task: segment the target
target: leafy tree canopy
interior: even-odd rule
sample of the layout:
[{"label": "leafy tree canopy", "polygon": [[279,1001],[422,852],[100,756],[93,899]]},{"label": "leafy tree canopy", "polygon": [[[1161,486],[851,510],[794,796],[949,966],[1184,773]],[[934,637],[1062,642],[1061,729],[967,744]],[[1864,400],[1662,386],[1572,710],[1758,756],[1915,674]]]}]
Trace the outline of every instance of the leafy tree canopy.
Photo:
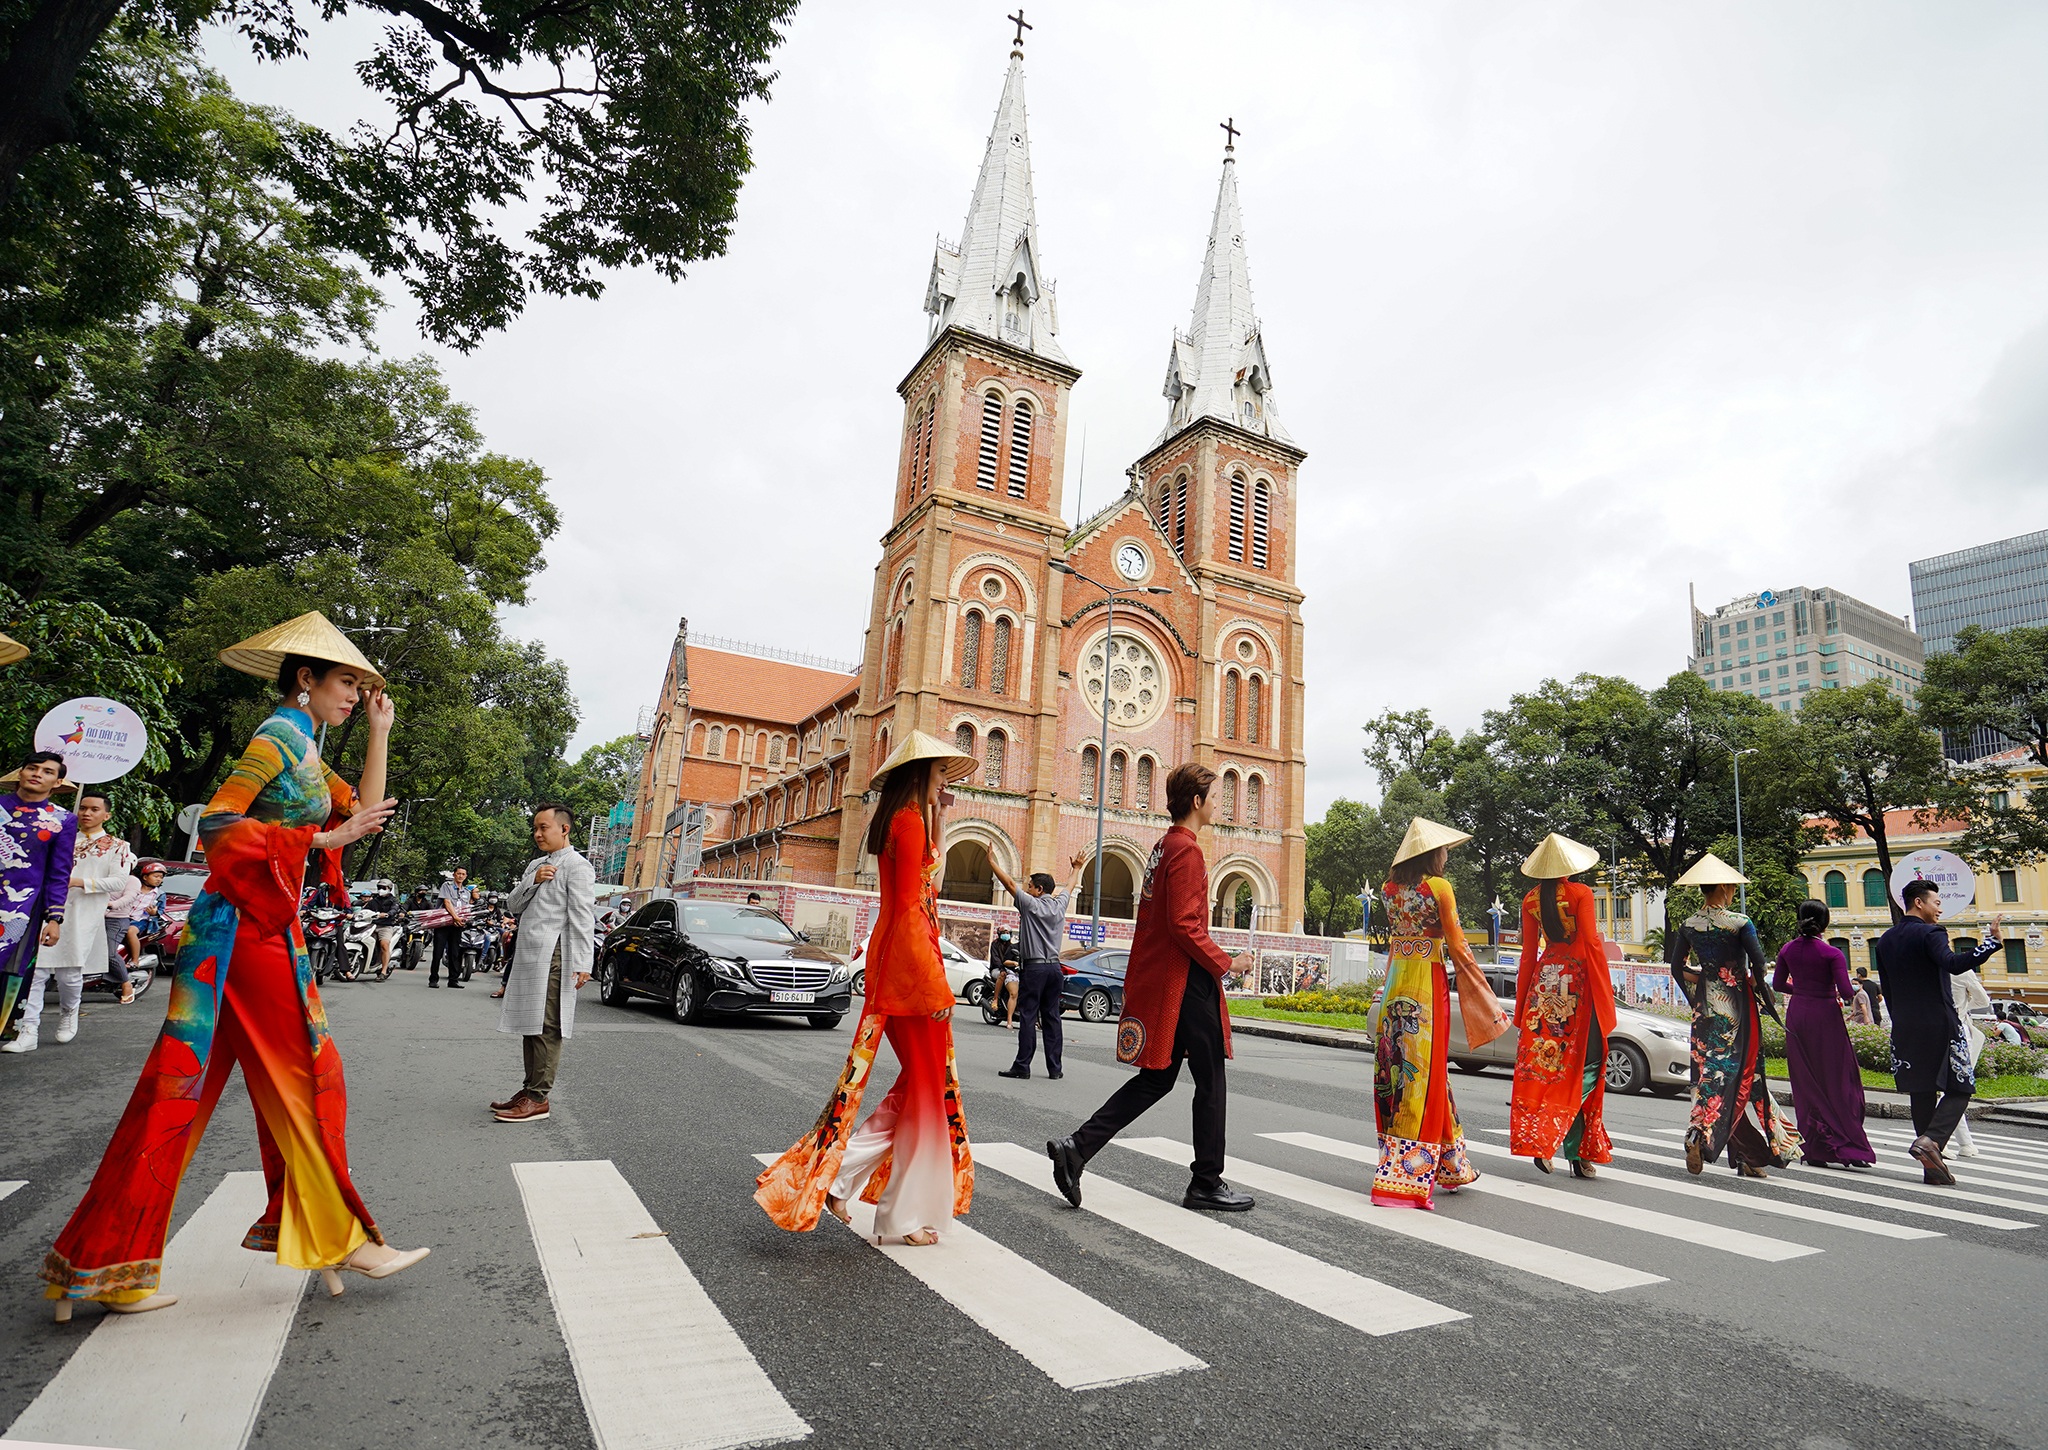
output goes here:
[{"label": "leafy tree canopy", "polygon": [[[1980,730],[1995,731],[2041,766],[2048,767],[2048,626],[1989,632],[1970,626],[1958,633],[1955,651],[1930,657],[1916,701],[1922,720],[1956,740],[1968,740]],[[1967,772],[1977,783],[1986,808],[1975,811],[1957,848],[1969,859],[1989,866],[2014,866],[2048,855],[2048,791],[2016,792],[2008,771],[1990,762],[1977,762]]]}]

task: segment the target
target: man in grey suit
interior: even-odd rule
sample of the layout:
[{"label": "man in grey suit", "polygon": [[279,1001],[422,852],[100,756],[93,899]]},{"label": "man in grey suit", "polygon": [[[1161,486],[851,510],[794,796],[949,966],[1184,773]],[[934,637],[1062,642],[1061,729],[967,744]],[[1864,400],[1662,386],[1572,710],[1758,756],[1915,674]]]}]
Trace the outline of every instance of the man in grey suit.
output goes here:
[{"label": "man in grey suit", "polygon": [[490,1105],[498,1122],[529,1122],[549,1118],[549,1097],[559,1063],[562,1041],[572,1035],[576,992],[589,978],[592,960],[595,889],[594,868],[570,843],[574,817],[565,805],[544,805],[534,812],[531,835],[541,855],[528,864],[506,905],[519,920],[514,955],[507,977],[499,1031],[523,1035],[525,1079],[522,1089],[507,1100]]}]

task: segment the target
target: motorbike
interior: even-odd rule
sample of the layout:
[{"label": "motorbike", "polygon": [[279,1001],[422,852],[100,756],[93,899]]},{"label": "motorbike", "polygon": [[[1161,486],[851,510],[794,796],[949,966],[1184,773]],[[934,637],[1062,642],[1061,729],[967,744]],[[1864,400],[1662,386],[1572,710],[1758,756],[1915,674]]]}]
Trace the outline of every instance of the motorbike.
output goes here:
[{"label": "motorbike", "polygon": [[985,1023],[992,1026],[998,1026],[1005,1020],[997,971],[992,967],[985,972],[978,1005]]},{"label": "motorbike", "polygon": [[[336,948],[332,978],[337,981],[359,981],[376,954],[377,915],[366,908],[355,908],[337,923]],[[372,979],[382,981],[388,970]]]},{"label": "motorbike", "polygon": [[490,934],[485,925],[479,922],[473,922],[464,926],[460,934],[457,961],[464,981],[475,974],[484,962],[490,942]]},{"label": "motorbike", "polygon": [[342,966],[343,948],[343,912],[333,907],[315,906],[306,909],[302,915],[302,929],[316,982],[324,982],[330,975],[338,977]]},{"label": "motorbike", "polygon": [[394,961],[408,971],[415,970],[431,949],[431,930],[422,924],[422,913],[415,911],[405,913],[402,924],[405,930],[398,942],[394,944]]},{"label": "motorbike", "polygon": [[[127,966],[128,983],[133,993],[133,1000],[139,1000],[148,993],[164,963],[174,960],[178,933],[182,928],[182,920],[160,930],[137,929],[142,948],[138,958],[130,959],[125,943],[119,947],[120,953]],[[83,992],[90,995],[107,995],[119,998],[120,986],[103,975],[96,975],[84,981]],[[168,951],[163,939],[168,935]]]}]

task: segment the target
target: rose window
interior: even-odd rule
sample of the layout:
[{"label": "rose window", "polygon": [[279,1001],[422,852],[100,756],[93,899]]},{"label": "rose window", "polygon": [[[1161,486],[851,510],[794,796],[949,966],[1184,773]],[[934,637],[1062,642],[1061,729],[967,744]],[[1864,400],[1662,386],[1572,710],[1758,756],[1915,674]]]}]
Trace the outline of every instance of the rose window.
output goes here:
[{"label": "rose window", "polygon": [[1104,703],[1105,684],[1108,692],[1108,717],[1111,728],[1129,730],[1143,727],[1160,716],[1167,694],[1165,671],[1150,646],[1141,639],[1119,632],[1113,641],[1101,638],[1091,643],[1082,661],[1081,680],[1090,709],[1099,719]]}]

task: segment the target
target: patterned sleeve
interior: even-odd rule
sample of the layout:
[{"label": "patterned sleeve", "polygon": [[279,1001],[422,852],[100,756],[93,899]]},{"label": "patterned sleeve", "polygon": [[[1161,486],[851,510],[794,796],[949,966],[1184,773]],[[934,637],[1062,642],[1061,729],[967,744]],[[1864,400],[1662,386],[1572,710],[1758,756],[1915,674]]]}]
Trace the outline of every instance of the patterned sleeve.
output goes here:
[{"label": "patterned sleeve", "polygon": [[[267,933],[283,933],[297,916],[301,886],[317,826],[291,826],[260,821],[247,813],[262,790],[290,766],[282,742],[266,728],[260,728],[208,805],[199,825],[211,869],[210,886]],[[338,853],[322,853],[332,860]]]},{"label": "patterned sleeve", "polygon": [[358,801],[355,789],[331,769],[323,759],[321,766],[331,800],[330,822],[342,820],[354,814]]},{"label": "patterned sleeve", "polygon": [[210,854],[221,835],[249,818],[247,812],[265,787],[286,769],[288,764],[280,742],[265,729],[260,728],[207,805],[198,826],[202,844]]}]

